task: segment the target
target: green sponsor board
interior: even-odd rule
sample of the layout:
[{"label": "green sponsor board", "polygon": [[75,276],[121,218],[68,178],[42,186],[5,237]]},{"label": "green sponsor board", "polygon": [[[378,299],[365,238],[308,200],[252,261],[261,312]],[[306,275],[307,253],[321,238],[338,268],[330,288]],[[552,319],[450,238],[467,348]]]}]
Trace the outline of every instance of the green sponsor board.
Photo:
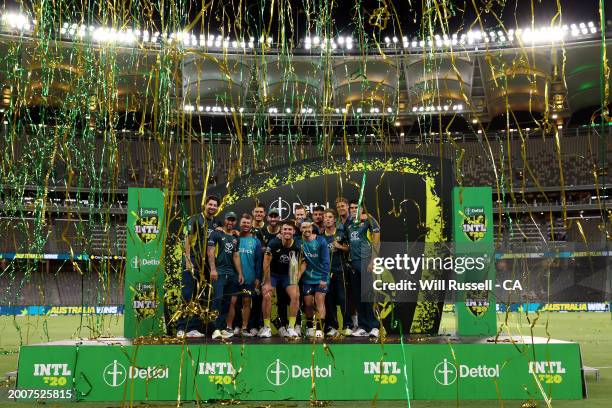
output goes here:
[{"label": "green sponsor board", "polygon": [[574,343],[558,343],[533,345],[517,344],[450,344],[443,347],[436,345],[423,345],[419,353],[413,356],[413,367],[418,367],[418,373],[414,372],[414,399],[464,400],[469,399],[510,399],[533,398],[543,399],[544,393],[548,398],[563,399],[578,399],[582,397],[583,391],[579,345]]},{"label": "green sponsor board", "polygon": [[[539,344],[427,344],[331,344],[327,346],[306,344],[248,345],[116,345],[22,346],[19,362],[18,389],[71,389],[75,399],[89,401],[160,401],[225,399],[258,400],[394,400],[519,399],[534,398],[581,399],[583,394],[579,344],[556,342],[546,344],[543,338]],[[49,382],[48,377],[66,378],[60,382]]]},{"label": "green sponsor board", "polygon": [[[453,192],[453,228],[456,257],[483,258],[485,267],[480,270],[473,269],[454,276],[459,282],[482,283],[489,281],[495,283],[494,240],[492,204],[492,191],[490,187],[454,187]],[[456,304],[457,334],[463,336],[472,336],[495,335],[497,331],[496,324],[496,303],[493,290],[469,290],[456,293]]]},{"label": "green sponsor board", "polygon": [[160,335],[165,333],[162,322],[164,294],[163,290],[164,266],[162,255],[165,236],[164,190],[150,188],[128,188],[128,209],[126,251],[127,251],[125,281],[125,306],[124,335],[129,338],[150,335]]}]

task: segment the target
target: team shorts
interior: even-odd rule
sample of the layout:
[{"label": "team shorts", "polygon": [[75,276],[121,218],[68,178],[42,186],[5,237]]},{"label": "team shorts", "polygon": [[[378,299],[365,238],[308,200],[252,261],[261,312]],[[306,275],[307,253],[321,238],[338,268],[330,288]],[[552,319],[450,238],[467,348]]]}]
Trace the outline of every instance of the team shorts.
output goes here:
[{"label": "team shorts", "polygon": [[325,288],[321,287],[320,284],[303,284],[303,286],[302,290],[303,296],[312,296],[316,294],[314,293],[324,293],[324,294],[328,293],[329,284],[329,282]]},{"label": "team shorts", "polygon": [[[248,296],[253,297],[257,296],[255,289],[254,281],[253,283],[244,283],[240,285],[238,285],[238,291],[244,296]],[[249,294],[245,293],[249,291]]]},{"label": "team shorts", "polygon": [[271,274],[271,277],[270,282],[272,287],[276,288],[280,287],[281,288],[286,288],[291,285],[290,284],[290,280],[288,275],[279,275]]}]

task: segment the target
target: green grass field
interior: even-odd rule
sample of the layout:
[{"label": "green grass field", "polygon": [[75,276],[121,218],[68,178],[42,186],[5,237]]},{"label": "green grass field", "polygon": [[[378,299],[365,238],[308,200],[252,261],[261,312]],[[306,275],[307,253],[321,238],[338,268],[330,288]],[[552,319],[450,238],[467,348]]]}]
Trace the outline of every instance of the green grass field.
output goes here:
[{"label": "green grass field", "polygon": [[[551,313],[541,316],[534,327],[534,335],[546,337],[546,331],[553,338],[578,342],[581,346],[584,365],[600,368],[600,378],[597,382],[593,376],[587,376],[588,399],[580,401],[552,401],[552,407],[580,407],[607,408],[612,406],[612,322],[611,315],[607,313]],[[17,369],[18,350],[20,344],[28,344],[72,338],[85,338],[98,335],[122,335],[123,317],[77,317],[73,316],[51,317],[31,317],[0,317],[0,375]],[[506,407],[521,407],[522,401],[462,401],[434,402],[419,401],[410,403],[411,407],[423,408],[428,407],[455,406],[478,408],[501,406]],[[525,315],[514,314],[508,316],[507,328],[510,334],[517,335],[530,336],[529,324]],[[76,405],[83,408],[133,406],[129,404],[87,403],[44,403],[44,407],[64,407]],[[19,407],[32,406],[32,402],[15,403],[7,400],[7,390],[15,384],[4,380],[0,389],[0,406],[5,407],[15,406]],[[309,402],[299,403],[242,403],[243,406],[276,406],[280,407],[297,406],[309,406]],[[454,332],[454,320],[452,315],[446,314],[442,322],[441,332]],[[352,402],[334,402],[332,406],[372,406],[372,401],[365,401],[359,404]],[[408,402],[378,402],[376,406],[408,406]],[[135,403],[134,406],[176,406],[176,404],[147,404]],[[503,321],[506,315],[500,315],[498,320]],[[544,403],[540,401],[537,406],[544,407]],[[534,314],[529,314],[530,319],[536,318]],[[184,406],[195,406],[192,402]]]}]

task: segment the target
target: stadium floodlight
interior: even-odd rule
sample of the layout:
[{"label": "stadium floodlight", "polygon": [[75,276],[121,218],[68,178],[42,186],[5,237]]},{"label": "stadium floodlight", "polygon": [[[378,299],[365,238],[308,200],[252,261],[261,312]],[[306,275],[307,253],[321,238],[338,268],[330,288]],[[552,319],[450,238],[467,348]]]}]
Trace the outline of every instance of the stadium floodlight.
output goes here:
[{"label": "stadium floodlight", "polygon": [[211,110],[211,106],[206,106],[205,108],[206,112],[210,112]]},{"label": "stadium floodlight", "polygon": [[416,112],[418,109],[415,105],[412,109],[413,112]]},{"label": "stadium floodlight", "polygon": [[416,48],[418,44],[419,43],[415,40],[413,40],[411,44],[412,48]]},{"label": "stadium floodlight", "polygon": [[285,111],[287,114],[291,114],[292,110],[291,112],[291,108],[286,108]]},{"label": "stadium floodlight", "polygon": [[343,36],[339,36],[337,39],[337,43],[340,45],[343,45],[344,43],[344,38]]},{"label": "stadium floodlight", "polygon": [[204,107],[200,105],[199,107],[198,105],[198,110],[199,112],[203,112],[204,111]]},{"label": "stadium floodlight", "polygon": [[394,110],[390,107],[388,107],[387,110],[388,113],[392,113],[393,111]]},{"label": "stadium floodlight", "polygon": [[398,40],[398,38],[394,36],[393,38],[392,36],[392,40],[394,44],[397,44]]},{"label": "stadium floodlight", "polygon": [[317,44],[318,46],[320,42],[320,38],[317,36],[316,35],[313,39],[313,43],[316,47]]},{"label": "stadium floodlight", "polygon": [[244,107],[240,107],[239,110],[240,113],[243,113],[244,111]]},{"label": "stadium floodlight", "polygon": [[384,40],[385,43],[387,47],[389,47],[391,42],[390,38],[389,37],[385,37]]},{"label": "stadium floodlight", "polygon": [[592,21],[589,21],[587,25],[589,29],[590,33],[595,34],[597,31],[597,29]]},{"label": "stadium floodlight", "polygon": [[362,113],[362,108],[357,108],[357,113]]}]

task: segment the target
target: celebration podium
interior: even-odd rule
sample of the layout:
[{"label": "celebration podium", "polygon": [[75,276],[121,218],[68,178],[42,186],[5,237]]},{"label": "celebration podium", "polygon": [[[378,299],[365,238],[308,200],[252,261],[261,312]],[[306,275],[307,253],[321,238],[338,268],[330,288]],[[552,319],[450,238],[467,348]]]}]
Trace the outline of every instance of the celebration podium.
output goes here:
[{"label": "celebration podium", "polygon": [[[497,336],[495,300],[490,293],[459,293],[455,304],[458,336],[405,336],[391,335],[382,341],[350,338],[311,342],[304,340],[290,342],[283,339],[233,339],[226,343],[204,340],[180,342],[163,337],[163,252],[161,244],[165,233],[164,192],[157,189],[129,189],[129,200],[124,332],[125,338],[102,338],[94,340],[73,340],[22,346],[19,355],[17,388],[27,394],[31,390],[47,390],[53,398],[83,401],[289,400],[434,400],[580,399],[586,396],[579,344],[542,338],[514,338]],[[455,188],[452,219],[458,254],[493,253],[491,193],[487,188]],[[470,281],[494,278],[494,263],[482,276],[469,277]]]},{"label": "celebration podium", "polygon": [[543,399],[581,399],[584,393],[579,344],[539,338],[462,338],[441,336],[429,338],[410,338],[403,343],[396,337],[386,339],[383,343],[372,343],[367,339],[356,341],[307,342],[289,343],[281,339],[249,340],[235,339],[229,343],[188,342],[184,344],[133,345],[131,341],[121,338],[86,341],[62,341],[21,347],[17,388],[62,390],[62,395],[70,395],[74,400],[91,401],[260,400],[420,400]]}]

